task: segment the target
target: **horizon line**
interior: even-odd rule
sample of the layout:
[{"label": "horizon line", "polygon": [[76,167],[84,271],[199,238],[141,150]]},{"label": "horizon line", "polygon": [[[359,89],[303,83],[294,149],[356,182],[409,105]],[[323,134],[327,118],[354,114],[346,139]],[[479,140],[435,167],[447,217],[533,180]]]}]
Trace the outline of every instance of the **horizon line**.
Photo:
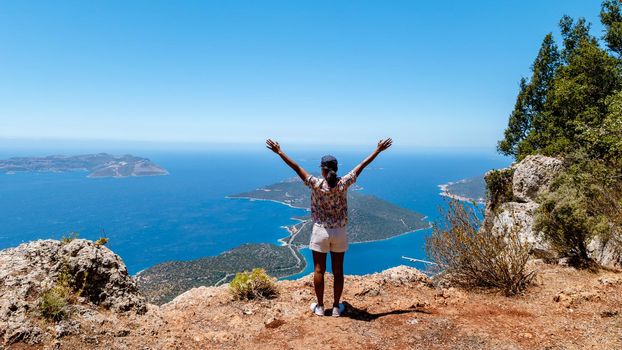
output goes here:
[{"label": "horizon line", "polygon": [[[55,146],[84,145],[96,145],[102,143],[114,142],[113,147],[117,148],[123,144],[128,145],[150,145],[173,146],[209,147],[236,146],[240,147],[250,146],[263,145],[264,140],[217,141],[173,140],[133,139],[109,138],[65,138],[43,137],[12,137],[0,136],[0,144],[9,144],[13,143],[17,145],[25,142],[28,148],[32,148],[37,147],[31,142],[40,142],[48,145],[55,144]],[[342,142],[339,140],[333,140],[330,142],[306,141],[293,141],[289,139],[278,139],[279,143],[284,146],[300,148],[301,147],[324,147],[329,146],[342,148],[363,147],[371,147],[375,146],[377,141],[369,142]],[[392,149],[454,149],[473,150],[477,149],[486,150],[495,150],[497,145],[465,145],[455,144],[443,145],[407,143],[400,142],[393,145]],[[382,139],[384,137],[379,137],[378,140]]]}]

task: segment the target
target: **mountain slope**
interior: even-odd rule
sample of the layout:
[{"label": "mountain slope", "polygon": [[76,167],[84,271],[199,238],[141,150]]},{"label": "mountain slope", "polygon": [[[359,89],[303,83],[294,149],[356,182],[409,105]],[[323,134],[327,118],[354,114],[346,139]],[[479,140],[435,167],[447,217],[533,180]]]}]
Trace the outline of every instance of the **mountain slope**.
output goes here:
[{"label": "mountain slope", "polygon": [[[309,305],[314,299],[311,275],[298,280],[277,282],[279,297],[270,300],[234,301],[226,286],[194,288],[162,306],[141,303],[121,261],[105,247],[98,247],[86,241],[79,240],[63,246],[57,241],[34,242],[0,252],[2,307],[0,327],[0,349],[200,349],[342,349],[346,348],[389,349],[425,348],[432,349],[614,349],[622,348],[622,273],[610,271],[589,272],[562,266],[531,262],[539,272],[538,282],[522,295],[511,298],[485,291],[467,291],[437,284],[415,269],[403,266],[366,276],[346,276],[343,300],[347,311],[342,318],[318,317],[309,312]],[[32,282],[27,293],[14,293],[17,277],[32,270],[46,271],[58,265],[45,253],[57,248],[67,255],[69,266],[98,272],[91,275],[114,283],[92,283],[88,296],[115,295],[116,303],[106,306],[97,298],[77,298],[73,305],[75,312],[59,322],[46,321],[37,314],[37,296],[45,286]],[[34,326],[39,330],[35,337],[6,337],[7,329],[26,330]],[[326,303],[331,304],[332,277],[327,275]]]}]

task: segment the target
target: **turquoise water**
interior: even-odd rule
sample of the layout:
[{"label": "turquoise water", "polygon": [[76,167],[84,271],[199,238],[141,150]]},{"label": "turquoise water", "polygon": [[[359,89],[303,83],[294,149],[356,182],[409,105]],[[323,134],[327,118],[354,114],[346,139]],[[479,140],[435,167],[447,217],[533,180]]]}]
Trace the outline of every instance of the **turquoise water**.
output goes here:
[{"label": "turquoise water", "polygon": [[[94,239],[104,235],[110,239],[108,246],[123,258],[131,274],[167,260],[186,260],[217,254],[247,242],[275,242],[288,234],[281,226],[295,223],[290,217],[303,214],[305,210],[292,208],[273,202],[229,199],[225,196],[267,185],[295,175],[278,158],[267,152],[156,153],[144,152],[135,154],[148,157],[169,170],[170,176],[117,179],[89,179],[84,172],[62,173],[22,173],[0,176],[0,249],[11,247],[30,240],[42,238],[59,238],[73,231],[79,232],[80,237]],[[445,200],[439,195],[438,184],[480,174],[490,169],[506,166],[510,160],[494,155],[400,154],[385,153],[363,173],[358,182],[365,192],[422,213],[434,219]],[[351,245],[345,259],[345,272],[351,274],[370,273],[401,264],[410,264],[402,255],[425,259],[423,243],[428,230],[423,230],[388,240]],[[292,154],[306,169],[315,170],[321,154],[299,153]],[[347,171],[363,158],[365,154],[337,153],[343,171]],[[310,260],[310,252],[305,249],[302,254]],[[310,263],[303,274],[311,271]],[[12,155],[2,154],[2,159]]]}]

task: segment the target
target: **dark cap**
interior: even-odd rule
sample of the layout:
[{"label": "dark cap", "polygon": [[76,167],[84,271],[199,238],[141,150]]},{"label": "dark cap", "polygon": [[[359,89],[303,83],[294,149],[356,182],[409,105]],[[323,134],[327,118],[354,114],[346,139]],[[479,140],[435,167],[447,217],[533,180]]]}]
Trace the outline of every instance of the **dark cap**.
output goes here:
[{"label": "dark cap", "polygon": [[326,155],[321,158],[321,167],[324,168],[331,170],[337,171],[338,165],[337,159],[334,156],[330,155]]}]

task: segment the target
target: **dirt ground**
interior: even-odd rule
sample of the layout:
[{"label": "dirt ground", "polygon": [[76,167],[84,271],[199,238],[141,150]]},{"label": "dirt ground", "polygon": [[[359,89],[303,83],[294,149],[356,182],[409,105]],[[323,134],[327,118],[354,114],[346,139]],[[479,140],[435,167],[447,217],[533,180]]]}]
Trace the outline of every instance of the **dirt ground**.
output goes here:
[{"label": "dirt ground", "polygon": [[[72,329],[59,329],[53,325],[47,327],[57,338],[45,345],[33,346],[14,344],[9,349],[282,349],[556,349],[622,349],[622,273],[611,271],[589,272],[561,266],[539,264],[537,281],[521,296],[506,297],[498,293],[434,287],[425,277],[409,268],[399,267],[377,274],[365,276],[347,276],[343,300],[346,305],[346,314],[339,318],[314,316],[308,308],[314,298],[310,276],[294,281],[278,282],[280,294],[276,299],[250,302],[234,301],[225,286],[192,289],[163,307],[151,306],[145,316],[118,316],[104,310],[99,317],[83,318],[77,315]],[[332,305],[332,284],[328,275],[325,304]]]}]

